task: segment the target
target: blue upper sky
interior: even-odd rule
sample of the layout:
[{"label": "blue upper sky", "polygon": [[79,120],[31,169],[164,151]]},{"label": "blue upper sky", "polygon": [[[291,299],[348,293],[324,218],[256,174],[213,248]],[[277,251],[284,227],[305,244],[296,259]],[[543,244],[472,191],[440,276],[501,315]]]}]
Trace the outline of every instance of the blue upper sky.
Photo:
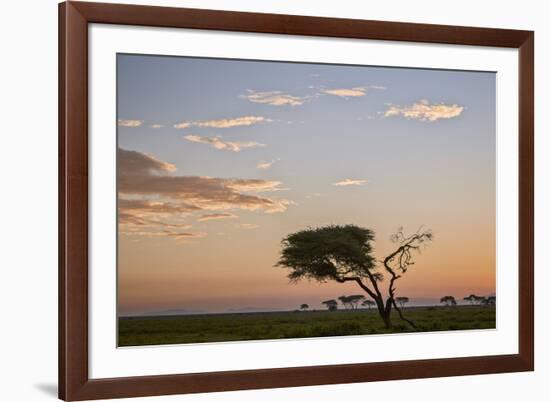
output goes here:
[{"label": "blue upper sky", "polygon": [[[330,159],[338,160],[344,156],[339,151],[342,143],[349,144],[342,151],[348,161],[358,160],[361,168],[386,170],[388,163],[401,165],[405,168],[412,153],[422,152],[421,164],[430,164],[429,158],[449,158],[449,163],[466,148],[472,163],[486,163],[488,156],[494,158],[495,75],[491,73],[327,65],[145,56],[118,55],[118,118],[144,120],[144,125],[131,129],[120,128],[119,143],[121,147],[152,153],[161,159],[173,162],[187,174],[216,175],[246,175],[258,159],[284,158],[288,171],[305,167],[300,163],[304,152],[309,152],[308,166],[317,170],[329,165],[335,176],[347,173],[338,171],[339,163],[331,164]],[[296,106],[277,106],[251,102],[239,96],[247,94],[246,90],[263,91],[279,91],[300,97],[315,96],[321,88],[353,88],[363,86],[378,86],[386,89],[367,89],[367,94],[359,99],[325,95]],[[466,107],[458,118],[430,123],[399,118],[383,118],[388,104],[407,106],[424,99],[433,103],[456,104]],[[222,135],[225,140],[254,141],[269,144],[252,152],[242,152],[237,156],[229,152],[217,153],[215,165],[209,162],[210,149],[180,139],[188,133],[211,137]],[[221,131],[215,128],[194,128],[175,130],[172,125],[185,120],[212,120],[251,115],[263,116],[275,121],[252,126],[238,126]],[[151,124],[162,124],[163,128],[151,130]],[[321,152],[311,152],[313,147]]]}]

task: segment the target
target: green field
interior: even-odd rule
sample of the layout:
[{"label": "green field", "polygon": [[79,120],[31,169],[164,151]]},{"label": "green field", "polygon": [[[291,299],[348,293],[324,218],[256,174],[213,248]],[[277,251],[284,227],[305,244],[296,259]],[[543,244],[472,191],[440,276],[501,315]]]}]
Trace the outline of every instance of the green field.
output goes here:
[{"label": "green field", "polygon": [[385,329],[381,320],[375,310],[342,310],[335,312],[322,311],[221,314],[127,318],[119,318],[119,346],[131,346],[254,340],[319,337],[354,335],[433,331],[484,329],[495,328],[495,307],[460,306],[452,308],[438,307],[411,307],[404,310],[405,316],[415,322],[418,328],[416,330],[400,320],[396,313],[392,317],[393,326],[391,330]]}]

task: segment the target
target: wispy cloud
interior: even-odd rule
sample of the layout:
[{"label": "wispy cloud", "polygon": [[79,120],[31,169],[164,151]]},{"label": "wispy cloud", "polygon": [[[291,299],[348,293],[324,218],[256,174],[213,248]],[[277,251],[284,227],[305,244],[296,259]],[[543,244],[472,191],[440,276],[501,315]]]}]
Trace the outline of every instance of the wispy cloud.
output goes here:
[{"label": "wispy cloud", "polygon": [[289,94],[282,91],[263,91],[247,90],[247,94],[241,95],[240,97],[254,103],[266,104],[276,106],[296,106],[301,105],[308,101],[312,97],[308,96],[304,96],[302,97]]},{"label": "wispy cloud", "polygon": [[131,231],[121,230],[120,234],[128,236],[133,236],[156,237],[168,237],[183,241],[202,238],[206,237],[208,233],[200,232],[182,232],[173,230],[165,229],[166,230],[138,231]]},{"label": "wispy cloud", "polygon": [[119,215],[124,214],[131,214],[135,216],[165,216],[172,215],[182,217],[202,209],[194,205],[185,203],[178,200],[174,202],[142,199],[125,199],[123,198],[118,200]]},{"label": "wispy cloud", "polygon": [[159,175],[173,172],[176,170],[176,166],[171,163],[162,161],[150,155],[136,151],[124,150],[119,149],[118,156],[123,158],[118,165],[118,174],[123,177],[129,175]]},{"label": "wispy cloud", "polygon": [[[182,217],[188,215],[198,209],[196,207],[182,203],[171,203],[156,201],[134,199],[130,200],[121,198],[118,203],[118,223],[121,234],[136,236],[156,237],[160,236],[173,237],[177,237],[174,233],[182,233],[178,231],[191,229],[192,225],[181,221]],[[186,232],[179,237],[185,236],[189,237],[192,234]]]},{"label": "wispy cloud", "polygon": [[210,146],[219,150],[224,150],[236,152],[240,152],[242,149],[262,147],[266,145],[256,142],[252,141],[244,142],[224,141],[219,138],[221,137],[206,137],[195,135],[188,135],[184,137],[187,141],[204,144],[210,145]]},{"label": "wispy cloud", "polygon": [[146,214],[141,213],[137,213],[134,211],[128,211],[121,207],[118,217],[118,223],[132,228],[155,227],[159,227],[179,229],[190,229],[192,225],[184,223],[170,222],[154,219],[148,218]]},{"label": "wispy cloud", "polygon": [[152,123],[151,128],[155,129],[159,129],[164,127],[164,125],[160,124],[153,124]]},{"label": "wispy cloud", "polygon": [[416,120],[433,122],[442,119],[448,119],[460,116],[465,108],[462,106],[456,104],[448,105],[442,103],[436,104],[430,104],[428,100],[422,100],[420,101],[408,106],[388,105],[388,109],[384,112],[384,117],[402,116],[408,119],[416,119]]},{"label": "wispy cloud", "polygon": [[225,185],[229,188],[233,189],[237,191],[246,192],[259,193],[264,192],[281,191],[286,189],[279,187],[282,183],[278,181],[274,181],[257,179],[230,179],[226,181]]},{"label": "wispy cloud", "polygon": [[382,86],[356,86],[358,87],[346,88],[322,89],[321,90],[322,93],[335,96],[344,98],[359,97],[365,96],[369,90],[383,90],[386,88]]},{"label": "wispy cloud", "polygon": [[201,222],[206,221],[213,220],[230,219],[234,219],[238,218],[238,216],[234,214],[230,213],[212,213],[210,214],[205,214],[200,216],[200,217],[196,220]]},{"label": "wispy cloud", "polygon": [[124,127],[129,127],[133,128],[141,126],[143,124],[143,120],[131,120],[119,119],[118,121],[118,125]]},{"label": "wispy cloud", "polygon": [[361,97],[366,95],[369,90],[383,90],[387,88],[381,86],[371,85],[359,86],[348,88],[328,88],[317,85],[310,85],[308,88],[316,91],[312,94],[301,96],[290,94],[280,90],[264,91],[259,91],[248,89],[246,94],[240,95],[240,97],[254,103],[266,104],[274,106],[298,106],[318,98],[323,95],[330,95],[345,98]]},{"label": "wispy cloud", "polygon": [[167,236],[173,237],[177,239],[191,239],[202,238],[207,236],[207,233],[201,232],[194,232],[196,233],[186,232],[166,231],[164,231]]},{"label": "wispy cloud", "polygon": [[210,120],[194,121],[185,121],[175,124],[173,128],[179,129],[183,129],[191,127],[198,127],[221,128],[228,128],[242,126],[249,126],[261,123],[268,123],[273,121],[268,118],[261,116],[245,116],[241,117],[227,119]]},{"label": "wispy cloud", "polygon": [[270,168],[273,164],[277,162],[280,159],[274,159],[270,161],[266,161],[262,160],[257,163],[256,167],[259,169],[266,169]]},{"label": "wispy cloud", "polygon": [[367,183],[367,180],[363,180],[351,179],[347,178],[345,179],[332,184],[335,186],[361,186]]},{"label": "wispy cloud", "polygon": [[245,223],[241,224],[236,225],[236,227],[244,229],[255,229],[259,228],[259,225],[255,224]]},{"label": "wispy cloud", "polygon": [[345,98],[350,97],[361,97],[366,95],[366,91],[367,90],[362,87],[354,87],[356,88],[352,88],[346,89],[347,88],[333,89],[324,89],[320,92],[327,94]]}]

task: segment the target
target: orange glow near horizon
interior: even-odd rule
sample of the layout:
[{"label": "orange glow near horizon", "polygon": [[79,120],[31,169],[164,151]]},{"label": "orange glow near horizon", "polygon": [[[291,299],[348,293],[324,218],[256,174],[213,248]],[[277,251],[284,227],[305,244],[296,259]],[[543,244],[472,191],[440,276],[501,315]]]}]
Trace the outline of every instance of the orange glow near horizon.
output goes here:
[{"label": "orange glow near horizon", "polygon": [[[311,308],[322,309],[321,301],[347,294],[361,294],[361,290],[355,284],[323,283],[303,281],[293,284],[286,279],[287,270],[274,266],[278,258],[279,241],[288,232],[266,233],[267,228],[250,230],[236,229],[225,222],[226,233],[205,238],[194,244],[179,244],[170,239],[156,238],[134,242],[122,236],[120,241],[119,280],[120,315],[175,310],[214,312],[235,311],[242,309],[292,309],[302,303],[308,303]],[[435,238],[420,254],[415,256],[416,262],[397,283],[397,293],[412,299],[438,299],[446,295],[453,295],[459,300],[470,294],[490,295],[495,293],[496,278],[495,261],[495,235],[490,231],[476,230],[466,224],[462,228],[451,226],[446,233],[442,227],[433,227]],[[391,251],[394,244],[382,238],[375,243],[376,257],[380,259]],[[272,239],[264,242],[264,236]],[[383,290],[388,285],[384,281]]]}]

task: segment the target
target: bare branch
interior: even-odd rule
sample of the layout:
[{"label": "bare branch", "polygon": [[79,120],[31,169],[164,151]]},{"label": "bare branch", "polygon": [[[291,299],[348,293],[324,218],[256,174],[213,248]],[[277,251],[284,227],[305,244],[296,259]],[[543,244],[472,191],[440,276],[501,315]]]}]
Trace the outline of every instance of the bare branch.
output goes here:
[{"label": "bare branch", "polygon": [[[404,317],[401,310],[397,305],[395,298],[395,292],[396,290],[395,283],[407,270],[412,265],[414,265],[413,254],[414,251],[420,251],[420,246],[433,239],[433,234],[429,229],[424,231],[422,225],[416,232],[408,236],[403,233],[403,229],[399,228],[397,232],[390,237],[391,241],[400,245],[394,252],[390,254],[382,261],[385,269],[391,276],[388,288],[389,297],[386,301],[385,310],[388,315],[391,311],[392,306],[396,309],[401,319],[405,321],[415,328],[415,324]],[[399,275],[397,272],[401,272]]]}]

